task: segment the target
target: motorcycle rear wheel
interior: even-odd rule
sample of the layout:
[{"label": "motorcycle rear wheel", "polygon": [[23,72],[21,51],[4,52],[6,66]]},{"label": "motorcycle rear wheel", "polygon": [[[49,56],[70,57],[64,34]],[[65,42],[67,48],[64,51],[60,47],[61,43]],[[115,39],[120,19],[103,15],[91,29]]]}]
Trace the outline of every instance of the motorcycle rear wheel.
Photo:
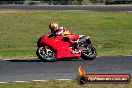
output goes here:
[{"label": "motorcycle rear wheel", "polygon": [[82,50],[81,57],[82,59],[87,60],[91,60],[95,59],[97,54],[96,50],[92,45],[88,45],[86,49]]}]

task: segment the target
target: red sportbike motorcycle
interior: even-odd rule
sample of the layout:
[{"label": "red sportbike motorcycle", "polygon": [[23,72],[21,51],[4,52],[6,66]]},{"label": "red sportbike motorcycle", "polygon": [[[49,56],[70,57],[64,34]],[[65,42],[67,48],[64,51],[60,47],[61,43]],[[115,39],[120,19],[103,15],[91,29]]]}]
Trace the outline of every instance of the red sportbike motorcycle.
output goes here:
[{"label": "red sportbike motorcycle", "polygon": [[[60,36],[52,37],[48,36],[51,34],[45,34],[41,37],[38,39],[37,44],[38,49],[37,49],[36,53],[39,59],[45,61],[54,61],[62,59],[77,59],[81,57],[82,59],[87,60],[93,60],[96,56],[96,50],[92,45],[89,37],[84,35],[80,35],[76,36],[75,34],[69,33],[64,36]],[[72,46],[69,42],[70,39],[76,42],[77,42],[76,46]],[[74,53],[74,51],[77,51],[77,53]],[[76,49],[73,47],[77,47]]]}]

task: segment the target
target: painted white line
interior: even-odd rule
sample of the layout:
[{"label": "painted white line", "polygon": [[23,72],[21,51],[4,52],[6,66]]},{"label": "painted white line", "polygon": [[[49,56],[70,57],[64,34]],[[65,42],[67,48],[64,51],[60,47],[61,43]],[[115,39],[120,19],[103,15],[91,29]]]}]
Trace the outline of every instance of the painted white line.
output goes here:
[{"label": "painted white line", "polygon": [[58,80],[64,81],[67,80],[73,80],[71,79],[55,79]]},{"label": "painted white line", "polygon": [[[19,83],[23,83],[36,82],[43,82],[47,81],[51,81],[53,80],[34,80],[30,81],[10,81],[12,82]],[[58,81],[56,80],[60,81],[64,81],[73,80],[71,79],[55,79],[52,81],[56,81],[54,80]],[[0,82],[0,84],[11,83],[9,82]]]},{"label": "painted white line", "polygon": [[18,83],[23,83],[23,82],[27,83],[29,81],[12,81]]},{"label": "painted white line", "polygon": [[50,80],[31,80],[34,82],[41,82],[48,81]]},{"label": "painted white line", "polygon": [[0,82],[0,84],[4,84],[9,82]]}]

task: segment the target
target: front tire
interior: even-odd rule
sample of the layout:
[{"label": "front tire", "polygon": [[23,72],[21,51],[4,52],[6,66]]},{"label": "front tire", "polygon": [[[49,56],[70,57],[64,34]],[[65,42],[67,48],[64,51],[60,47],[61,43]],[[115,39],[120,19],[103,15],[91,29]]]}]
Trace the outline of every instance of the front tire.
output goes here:
[{"label": "front tire", "polygon": [[54,50],[49,46],[42,46],[38,47],[38,48],[36,52],[37,55],[40,60],[44,61],[48,61],[53,62],[51,61],[56,61],[56,58]]},{"label": "front tire", "polygon": [[92,60],[96,58],[97,52],[96,54],[96,50],[92,45],[88,45],[84,50],[82,50],[81,54],[81,58],[85,60]]}]

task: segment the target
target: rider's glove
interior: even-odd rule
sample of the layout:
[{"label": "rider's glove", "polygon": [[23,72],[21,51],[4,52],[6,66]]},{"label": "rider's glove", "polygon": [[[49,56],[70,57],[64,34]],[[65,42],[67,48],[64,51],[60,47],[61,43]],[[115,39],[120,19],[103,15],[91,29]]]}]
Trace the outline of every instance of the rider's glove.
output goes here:
[{"label": "rider's glove", "polygon": [[47,36],[48,38],[53,37],[53,34],[51,34]]},{"label": "rider's glove", "polygon": [[57,36],[59,34],[55,33],[54,36]]}]

